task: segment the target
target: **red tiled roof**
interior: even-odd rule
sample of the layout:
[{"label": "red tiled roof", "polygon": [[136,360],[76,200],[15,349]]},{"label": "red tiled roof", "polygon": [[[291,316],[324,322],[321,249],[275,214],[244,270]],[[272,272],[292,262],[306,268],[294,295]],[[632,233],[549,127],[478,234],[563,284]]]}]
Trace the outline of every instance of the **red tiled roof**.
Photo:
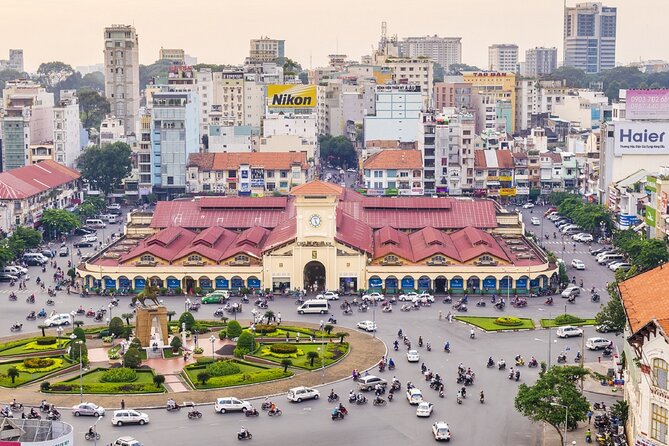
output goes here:
[{"label": "red tiled roof", "polygon": [[409,235],[394,228],[387,226],[374,232],[374,258],[381,258],[389,254],[393,254],[410,261],[414,260],[411,244],[409,240]]},{"label": "red tiled roof", "polygon": [[474,150],[475,160],[474,159],[474,164],[475,168],[486,168],[487,166],[485,155],[483,151],[484,150],[478,149],[480,150]]},{"label": "red tiled roof", "polygon": [[480,256],[484,254],[490,254],[501,259],[510,260],[504,251],[492,235],[479,229],[472,227],[467,227],[450,235],[452,241],[459,254],[459,260],[464,262]]},{"label": "red tiled roof", "polygon": [[316,180],[294,187],[289,193],[294,196],[303,195],[319,196],[328,195],[333,195],[340,196],[343,191],[342,187],[332,183]]},{"label": "red tiled roof", "polygon": [[404,150],[386,149],[372,155],[364,161],[363,165],[364,169],[421,169],[423,165],[421,153],[419,150]]},{"label": "red tiled roof", "polygon": [[297,234],[296,223],[296,218],[294,217],[281,223],[272,230],[265,242],[263,249],[263,251],[267,251],[295,239]]},{"label": "red tiled roof", "polygon": [[269,230],[258,226],[255,226],[246,230],[239,234],[237,238],[222,255],[221,259],[229,258],[242,253],[250,255],[261,259],[264,239],[265,241],[271,232]]},{"label": "red tiled roof", "polygon": [[149,238],[140,242],[137,247],[121,257],[120,261],[121,263],[134,258],[145,254],[149,254],[167,261],[171,261],[176,258],[179,253],[190,244],[196,237],[195,233],[184,228],[178,228],[174,227],[163,230]]},{"label": "red tiled roof", "polygon": [[658,321],[665,333],[669,333],[669,301],[666,297],[666,291],[669,287],[669,265],[662,265],[621,282],[618,285],[622,301],[633,334],[654,319]]},{"label": "red tiled roof", "polygon": [[78,179],[82,176],[75,170],[63,166],[52,160],[46,160],[33,165],[23,167],[0,173],[0,200],[10,200],[27,198],[49,190]]},{"label": "red tiled roof", "polygon": [[202,209],[248,209],[258,208],[269,209],[285,208],[287,203],[287,197],[254,197],[250,199],[246,197],[203,197],[198,199],[199,207]]},{"label": "red tiled roof", "polygon": [[496,152],[498,164],[498,167],[503,168],[514,168],[514,163],[513,158],[511,152],[508,150],[497,150]]},{"label": "red tiled roof", "polygon": [[238,170],[240,165],[244,164],[268,170],[289,170],[293,164],[299,164],[303,170],[308,168],[306,153],[301,152],[218,152],[216,153],[198,153],[189,155],[188,164],[189,167],[197,167],[202,170],[211,171]]},{"label": "red tiled roof", "polygon": [[372,254],[373,250],[373,233],[371,227],[360,221],[346,214],[340,210],[337,210],[337,232],[335,236],[335,239],[345,244],[355,247],[362,251]]}]

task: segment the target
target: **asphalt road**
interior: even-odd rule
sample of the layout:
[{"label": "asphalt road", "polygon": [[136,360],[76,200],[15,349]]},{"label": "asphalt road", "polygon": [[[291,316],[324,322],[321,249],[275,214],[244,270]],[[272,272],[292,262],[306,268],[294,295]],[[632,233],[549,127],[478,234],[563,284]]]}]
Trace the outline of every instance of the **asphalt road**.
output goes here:
[{"label": "asphalt road", "polygon": [[[325,397],[332,387],[341,396],[346,396],[353,386],[350,380],[320,389],[323,399],[296,404],[288,403],[283,395],[274,399],[284,413],[282,417],[270,418],[263,412],[259,418],[248,418],[240,414],[215,414],[211,405],[202,407],[203,419],[188,420],[184,411],[169,414],[164,410],[149,410],[151,421],[147,426],[111,427],[109,414],[99,422],[98,429],[102,436],[100,444],[107,444],[122,435],[134,436],[147,446],[181,444],[213,445],[234,443],[236,431],[244,424],[254,435],[253,444],[294,443],[297,439],[327,445],[383,443],[388,446],[415,444],[432,440],[430,426],[436,420],[448,421],[453,433],[453,442],[458,444],[541,445],[540,426],[531,423],[515,411],[513,403],[518,383],[507,379],[507,373],[484,367],[487,357],[504,358],[509,365],[517,353],[528,359],[533,355],[540,361],[548,359],[549,334],[547,330],[500,333],[476,332],[476,340],[469,339],[469,327],[456,321],[450,323],[437,317],[440,311],[445,316],[451,307],[438,301],[432,307],[410,312],[383,313],[375,311],[344,316],[335,303],[333,313],[341,325],[352,327],[362,319],[374,319],[378,326],[377,336],[386,342],[397,367],[393,372],[382,373],[389,382],[395,374],[404,387],[411,380],[436,407],[430,420],[415,418],[415,407],[408,404],[402,391],[387,407],[376,408],[370,404],[354,407],[345,403],[351,415],[342,421],[331,421],[330,414],[332,406]],[[597,265],[585,245],[578,245],[576,254],[568,244],[564,257],[567,266],[575,256],[586,263],[586,271],[579,272],[568,266],[569,274],[584,280],[587,289],[577,301],[566,308],[569,313],[592,318],[601,305],[589,301],[589,287],[596,286],[605,302],[607,295],[601,292],[614,275],[604,267]],[[29,291],[20,293],[19,301],[4,303],[0,318],[0,334],[9,334],[9,326],[15,319],[24,322],[24,332],[36,332],[39,322],[27,322],[24,317],[30,309],[40,310],[47,298],[46,293],[36,291],[35,276],[46,277],[38,267],[30,267]],[[445,378],[445,399],[440,399],[435,391],[429,389],[420,372],[420,364],[407,363],[405,351],[392,352],[392,343],[401,327],[416,347],[418,335],[433,345],[433,351],[420,350],[421,359],[430,369]],[[531,298],[527,308],[507,308],[503,314],[539,319],[565,312],[565,300],[555,297],[556,304],[551,307],[544,305],[543,298]],[[87,309],[105,306],[110,298],[98,297],[83,298],[59,292],[56,299],[56,312],[69,312],[82,305]],[[476,371],[476,383],[467,389],[469,396],[461,406],[455,403],[457,366],[460,362]],[[297,316],[292,298],[277,298],[269,307],[276,313],[281,312],[283,320],[319,322],[322,316],[312,315]],[[550,346],[553,364],[559,351],[568,351],[569,362],[581,347],[581,339],[557,340],[553,331]],[[76,442],[83,441],[83,434],[94,420],[67,415],[62,419],[74,425]],[[184,297],[163,298],[167,307],[180,313],[184,308]],[[472,304],[468,315],[500,315],[491,305],[481,308]],[[521,381],[531,383],[537,378],[537,370],[521,367]],[[196,318],[212,318],[217,305],[203,305]],[[131,311],[127,304],[128,298],[122,298],[121,305],[113,310],[112,316]],[[3,282],[0,286],[0,302],[13,289]],[[24,298],[33,291],[39,303],[30,306]],[[597,352],[585,352],[585,361],[597,361]],[[562,249],[551,239],[546,247],[558,253]],[[524,211],[524,219],[544,213],[536,207],[531,214]],[[542,218],[545,231],[553,232],[555,226]],[[477,401],[480,390],[485,391],[486,403],[482,405]],[[451,345],[451,354],[443,352],[443,343],[448,340]],[[596,335],[592,326],[585,329],[585,338]],[[221,396],[234,395],[234,391],[221,390]],[[64,268],[68,259],[60,258],[56,261]],[[527,226],[531,230],[541,231],[541,227]],[[48,275],[50,284],[53,269],[48,269]],[[250,317],[247,309],[241,319]],[[174,398],[181,403],[177,393]]]}]

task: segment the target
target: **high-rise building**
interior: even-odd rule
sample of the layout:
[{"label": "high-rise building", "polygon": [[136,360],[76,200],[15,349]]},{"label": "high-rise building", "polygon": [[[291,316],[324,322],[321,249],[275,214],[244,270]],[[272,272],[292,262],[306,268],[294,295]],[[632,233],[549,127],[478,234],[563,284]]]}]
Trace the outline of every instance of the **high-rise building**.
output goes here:
[{"label": "high-rise building", "polygon": [[564,13],[564,65],[581,69],[588,73],[596,73],[602,70],[611,69],[615,67],[615,56],[617,17],[617,8],[604,6],[600,3],[589,2],[578,4],[574,7],[566,7]]},{"label": "high-rise building", "polygon": [[460,37],[441,37],[434,35],[435,36],[413,37],[409,37],[405,38],[399,43],[400,55],[404,57],[409,57],[413,58],[422,57],[426,57],[439,64],[447,72],[452,64],[460,64],[462,61],[462,46]]},{"label": "high-rise building", "polygon": [[111,105],[111,113],[123,121],[124,129],[126,134],[135,134],[139,118],[139,107],[140,97],[138,36],[134,27],[130,25],[113,25],[104,29],[104,54],[105,94]]},{"label": "high-rise building", "polygon": [[54,117],[54,134],[53,138],[55,151],[54,156],[55,161],[69,167],[74,167],[75,162],[81,151],[81,140],[80,136],[81,122],[79,112],[79,105],[75,90],[61,90],[60,95],[60,99],[55,105],[53,109]]},{"label": "high-rise building", "polygon": [[524,77],[538,77],[550,74],[557,68],[557,48],[536,47],[525,51],[525,61],[522,66],[521,73]]},{"label": "high-rise building", "polygon": [[9,49],[9,61],[8,68],[20,72],[24,72],[24,66],[23,49]]},{"label": "high-rise building", "polygon": [[271,62],[283,63],[283,59],[285,58],[285,40],[270,39],[269,37],[262,37],[259,39],[251,39],[249,57],[247,61],[249,65],[260,65],[264,63]]},{"label": "high-rise building", "polygon": [[159,60],[168,60],[178,65],[184,65],[186,57],[184,49],[168,49],[161,47],[159,51]]},{"label": "high-rise building", "polygon": [[475,72],[462,72],[463,82],[472,84],[472,97],[473,105],[476,110],[476,132],[480,133],[486,129],[492,131],[496,130],[513,133],[515,124],[516,95],[515,90],[515,73],[487,71]]},{"label": "high-rise building", "polygon": [[516,72],[516,69],[518,61],[518,46],[514,44],[494,44],[488,47],[489,58],[488,69],[492,71],[509,72]]}]

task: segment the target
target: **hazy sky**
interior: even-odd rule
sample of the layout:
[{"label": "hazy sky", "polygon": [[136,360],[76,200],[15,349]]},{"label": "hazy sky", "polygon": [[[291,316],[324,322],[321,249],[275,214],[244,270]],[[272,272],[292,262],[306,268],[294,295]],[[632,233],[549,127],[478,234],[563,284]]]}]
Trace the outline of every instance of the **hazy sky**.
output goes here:
[{"label": "hazy sky", "polygon": [[[7,58],[8,48],[24,48],[26,70],[35,70],[40,62],[58,60],[77,66],[102,63],[103,27],[113,23],[134,24],[140,36],[140,62],[146,64],[156,60],[159,48],[182,48],[203,63],[241,63],[248,53],[249,39],[265,35],[286,40],[286,54],[306,67],[325,65],[328,54],[337,51],[357,60],[378,42],[382,20],[387,22],[389,34],[401,37],[432,34],[463,37],[463,62],[483,66],[487,65],[487,45],[494,43],[514,43],[519,45],[523,61],[525,49],[536,46],[557,46],[561,55],[563,18],[562,14],[563,0],[425,0],[421,2],[409,2],[370,0],[349,0],[297,2],[246,0],[0,0],[2,19],[0,27],[0,58]],[[669,0],[608,0],[603,4],[618,7],[617,61],[624,63],[641,59],[669,59],[669,48],[664,37],[669,9]]]}]

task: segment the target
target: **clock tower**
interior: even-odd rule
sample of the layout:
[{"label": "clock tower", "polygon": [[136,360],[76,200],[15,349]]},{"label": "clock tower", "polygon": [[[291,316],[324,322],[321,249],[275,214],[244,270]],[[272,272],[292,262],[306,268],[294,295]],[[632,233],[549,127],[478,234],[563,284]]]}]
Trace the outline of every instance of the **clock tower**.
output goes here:
[{"label": "clock tower", "polygon": [[297,231],[297,242],[309,241],[314,242],[327,242],[333,245],[336,232],[336,208],[339,197],[342,192],[342,188],[334,184],[318,181],[313,181],[296,187],[291,191],[291,195],[295,196],[295,200]]}]

